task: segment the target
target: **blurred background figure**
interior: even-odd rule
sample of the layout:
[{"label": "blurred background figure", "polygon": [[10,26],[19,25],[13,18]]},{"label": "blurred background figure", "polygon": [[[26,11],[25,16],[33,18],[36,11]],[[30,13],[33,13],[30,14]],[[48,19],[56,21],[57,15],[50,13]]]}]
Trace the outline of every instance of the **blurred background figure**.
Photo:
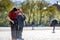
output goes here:
[{"label": "blurred background figure", "polygon": [[55,33],[55,25],[56,27],[58,25],[58,21],[56,20],[52,20],[50,26],[54,27],[53,28],[53,33]]}]

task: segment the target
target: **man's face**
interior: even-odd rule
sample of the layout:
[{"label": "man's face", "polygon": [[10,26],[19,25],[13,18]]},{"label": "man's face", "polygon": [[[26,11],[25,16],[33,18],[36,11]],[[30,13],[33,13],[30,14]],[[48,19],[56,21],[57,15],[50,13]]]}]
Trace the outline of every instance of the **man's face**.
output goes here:
[{"label": "man's face", "polygon": [[15,13],[18,13],[18,11],[15,11]]}]

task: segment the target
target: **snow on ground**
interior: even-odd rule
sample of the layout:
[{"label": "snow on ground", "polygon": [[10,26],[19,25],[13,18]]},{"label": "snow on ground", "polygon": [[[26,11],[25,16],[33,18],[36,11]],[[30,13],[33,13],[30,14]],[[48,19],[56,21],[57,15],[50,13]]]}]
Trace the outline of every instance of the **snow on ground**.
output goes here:
[{"label": "snow on ground", "polygon": [[[52,28],[51,29],[47,27],[46,28],[43,27],[43,28],[42,27],[40,28],[41,30],[31,30],[31,27],[30,30],[28,30],[29,28],[24,28],[24,30],[23,30],[23,36],[22,37],[24,38],[24,40],[60,40],[60,30],[57,30],[57,29],[60,29],[59,27],[58,28],[56,27],[55,33],[52,33]],[[0,40],[11,40],[11,31],[10,31],[11,30],[10,27],[0,27]],[[44,29],[42,30],[42,29]],[[35,28],[36,29],[36,28]],[[47,28],[48,28],[48,29]],[[26,30],[27,29],[27,30]],[[49,30],[48,30],[49,29]]]}]

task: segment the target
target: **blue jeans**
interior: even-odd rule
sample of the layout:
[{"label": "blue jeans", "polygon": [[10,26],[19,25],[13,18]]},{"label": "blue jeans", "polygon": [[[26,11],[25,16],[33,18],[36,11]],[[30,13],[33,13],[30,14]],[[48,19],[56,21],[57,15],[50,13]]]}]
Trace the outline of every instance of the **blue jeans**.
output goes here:
[{"label": "blue jeans", "polygon": [[20,38],[21,40],[22,37],[23,27],[19,27],[17,31],[16,32],[16,38]]}]

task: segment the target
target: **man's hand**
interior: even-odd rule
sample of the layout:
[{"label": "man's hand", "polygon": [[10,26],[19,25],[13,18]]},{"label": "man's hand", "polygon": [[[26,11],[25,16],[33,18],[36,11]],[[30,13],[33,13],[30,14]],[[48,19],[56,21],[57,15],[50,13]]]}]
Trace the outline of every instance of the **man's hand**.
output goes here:
[{"label": "man's hand", "polygon": [[14,25],[14,21],[10,21],[13,23]]},{"label": "man's hand", "polygon": [[14,21],[12,20],[8,17],[7,17],[9,21],[11,21],[14,25]]}]

